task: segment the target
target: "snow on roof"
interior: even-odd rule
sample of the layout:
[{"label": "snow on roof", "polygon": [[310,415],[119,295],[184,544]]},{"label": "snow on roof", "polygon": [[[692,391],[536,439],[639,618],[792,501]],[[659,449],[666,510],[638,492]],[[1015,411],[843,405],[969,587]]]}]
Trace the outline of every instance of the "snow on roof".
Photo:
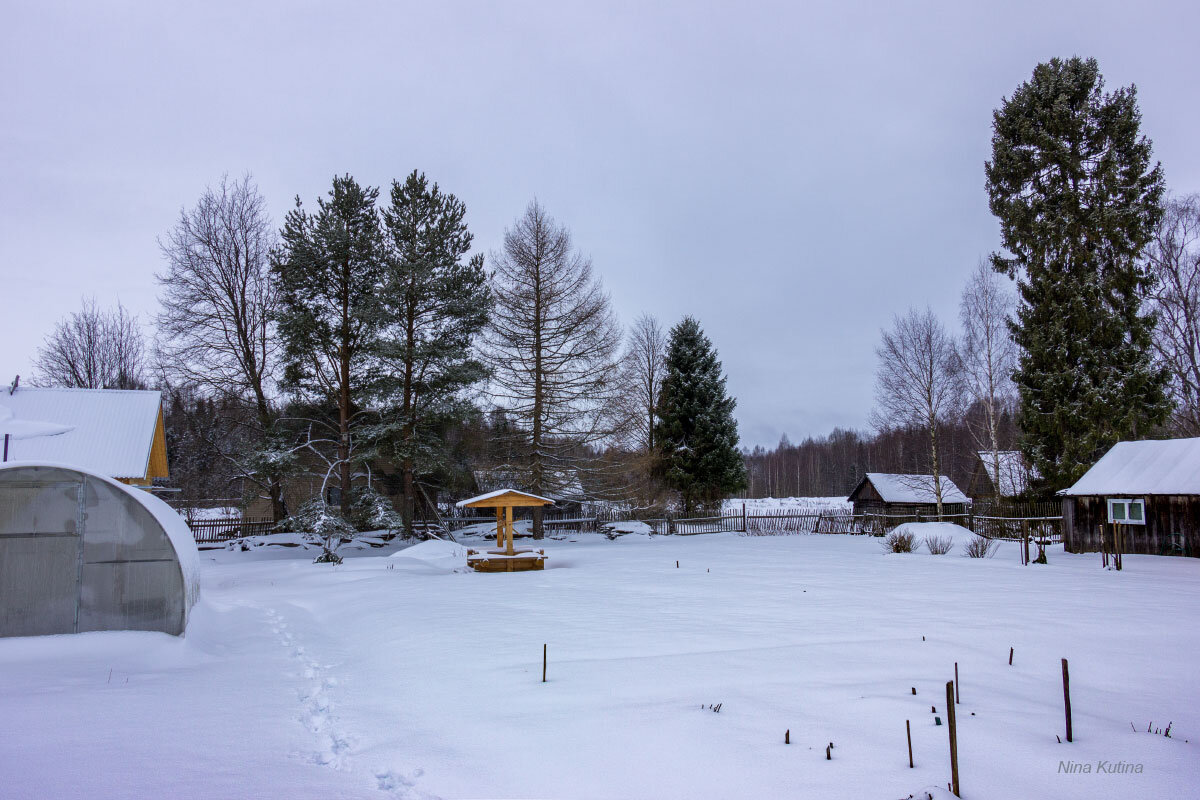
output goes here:
[{"label": "snow on roof", "polygon": [[146,475],[161,405],[161,395],[158,391],[20,387],[11,393],[0,389],[0,440],[6,432],[10,434],[8,461],[13,462],[50,462],[77,465],[91,472],[117,478],[141,478]]},{"label": "snow on roof", "polygon": [[1118,442],[1072,486],[1060,493],[1069,496],[1158,495],[1200,495],[1200,438]]},{"label": "snow on roof", "polygon": [[[867,473],[865,479],[870,481],[885,503],[936,503],[936,495],[932,475],[893,474],[879,473]],[[940,476],[940,481],[943,503],[965,503],[970,502],[965,494],[946,476]]]},{"label": "snow on roof", "polygon": [[533,499],[543,501],[549,504],[554,504],[555,500],[509,488],[503,488],[457,502],[456,506],[461,508],[507,494],[514,494]]},{"label": "snow on roof", "polygon": [[1027,490],[1030,477],[1036,477],[1036,473],[1028,467],[1021,452],[1014,450],[998,452],[1000,479],[996,477],[996,460],[992,451],[978,451],[978,455],[990,480],[999,488],[1001,496],[1008,497],[1019,495]]}]

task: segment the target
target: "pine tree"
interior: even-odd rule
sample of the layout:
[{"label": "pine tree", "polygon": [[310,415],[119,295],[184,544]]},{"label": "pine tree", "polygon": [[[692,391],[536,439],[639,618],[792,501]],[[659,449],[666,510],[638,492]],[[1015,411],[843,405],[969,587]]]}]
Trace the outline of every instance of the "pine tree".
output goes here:
[{"label": "pine tree", "polygon": [[436,183],[431,186],[423,173],[412,172],[403,184],[393,181],[390,206],[383,211],[387,247],[386,278],[382,295],[386,327],[380,353],[387,374],[384,392],[396,402],[395,422],[400,426],[393,447],[401,467],[404,499],[402,509],[405,534],[411,536],[415,502],[415,474],[418,469],[428,470],[439,463],[445,454],[445,438],[439,435],[447,417],[460,416],[468,407],[459,401],[462,390],[486,376],[483,364],[473,356],[472,341],[487,323],[490,300],[482,254],[463,262],[473,242],[464,219],[466,206],[452,194],[443,193]]},{"label": "pine tree", "polygon": [[361,186],[350,176],[335,177],[328,198],[319,199],[315,214],[306,213],[297,197],[296,208],[288,213],[280,235],[282,246],[273,257],[272,270],[279,284],[278,332],[284,349],[284,385],[304,398],[337,408],[335,457],[329,461],[336,470],[342,503],[349,503],[352,473],[351,464],[356,444],[351,435],[367,421],[363,413],[374,390],[374,363],[384,316],[380,298],[385,276],[381,227],[375,204],[379,190]]},{"label": "pine tree", "polygon": [[991,210],[1000,220],[1003,245],[1009,255],[992,254],[993,268],[1016,278],[1021,300],[1012,333],[1021,350],[1015,378],[1019,389],[1025,454],[1050,486],[1060,489],[1077,479],[1107,448],[1120,439],[1146,435],[1167,417],[1166,374],[1151,362],[1152,317],[1141,312],[1141,301],[1150,281],[1141,259],[1162,214],[1163,177],[1160,165],[1151,165],[1151,142],[1140,134],[1140,115],[1133,86],[1107,94],[1095,59],[1070,58],[1038,65],[1032,76],[994,114],[993,159],[985,165]]},{"label": "pine tree", "polygon": [[671,329],[658,408],[658,420],[655,437],[660,459],[660,468],[666,484],[680,493],[685,515],[697,507],[714,508],[726,495],[745,489],[747,482],[745,464],[738,447],[737,424],[733,416],[736,400],[726,395],[726,381],[712,343],[704,334],[697,320],[688,316]]}]

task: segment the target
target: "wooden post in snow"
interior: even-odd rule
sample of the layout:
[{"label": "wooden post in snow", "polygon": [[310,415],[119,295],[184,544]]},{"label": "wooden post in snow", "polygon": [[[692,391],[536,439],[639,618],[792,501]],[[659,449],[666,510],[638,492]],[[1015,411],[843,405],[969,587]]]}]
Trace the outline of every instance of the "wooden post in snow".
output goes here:
[{"label": "wooden post in snow", "polygon": [[951,791],[956,796],[961,797],[960,791],[957,752],[955,705],[955,686],[954,681],[947,681],[946,686],[947,714],[951,769]]},{"label": "wooden post in snow", "polygon": [[914,768],[911,739],[911,725],[909,720],[906,720],[906,730],[908,749],[909,764],[910,768]]},{"label": "wooden post in snow", "polygon": [[1071,708],[1069,690],[1069,679],[1068,660],[1064,658],[1061,660],[1062,670],[1066,732],[1066,736],[1067,742],[1073,742],[1073,737]]}]

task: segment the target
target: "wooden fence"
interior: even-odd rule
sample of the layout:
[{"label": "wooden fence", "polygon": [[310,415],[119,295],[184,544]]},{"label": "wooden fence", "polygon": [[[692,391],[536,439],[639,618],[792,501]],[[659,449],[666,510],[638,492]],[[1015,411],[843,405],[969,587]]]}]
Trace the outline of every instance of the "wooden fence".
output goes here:
[{"label": "wooden fence", "polygon": [[[584,515],[566,512],[545,514],[543,521],[547,532],[588,532],[600,530],[608,522],[642,521],[657,535],[690,535],[721,532],[740,532],[749,535],[826,534],[866,534],[883,535],[903,523],[939,521],[935,514],[855,514],[848,510],[811,511],[805,510],[781,510],[771,513],[754,513],[745,508],[737,512],[703,517],[647,517],[635,511],[608,511]],[[1061,514],[1056,503],[1006,502],[999,505],[983,502],[976,503],[967,513],[942,515],[941,520],[958,524],[988,538],[1020,541],[1027,532],[1031,540],[1045,543],[1062,542]],[[452,531],[478,524],[494,525],[495,516],[448,517],[443,520]]]},{"label": "wooden fence", "polygon": [[268,534],[273,531],[275,523],[269,518],[226,518],[220,519],[194,520],[188,523],[194,538],[197,543],[221,542],[243,537]]}]

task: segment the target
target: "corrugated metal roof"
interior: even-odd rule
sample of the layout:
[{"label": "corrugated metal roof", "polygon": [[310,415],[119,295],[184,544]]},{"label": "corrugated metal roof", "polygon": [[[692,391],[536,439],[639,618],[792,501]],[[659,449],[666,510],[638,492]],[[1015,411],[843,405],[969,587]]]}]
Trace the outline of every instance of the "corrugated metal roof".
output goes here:
[{"label": "corrugated metal roof", "polygon": [[161,392],[155,391],[20,387],[12,393],[0,389],[0,440],[6,432],[10,434],[8,462],[50,462],[81,467],[95,473],[116,478],[142,478],[146,475],[161,404]]},{"label": "corrugated metal roof", "polygon": [[[865,477],[868,478],[885,503],[936,503],[936,497],[932,475],[891,474],[879,473],[867,473]],[[970,502],[965,494],[946,476],[939,476],[942,494],[942,502],[955,504]]]},{"label": "corrugated metal roof", "polygon": [[1200,495],[1200,437],[1186,439],[1131,441],[1117,443],[1072,486],[1059,494],[1070,496],[1181,495]]}]

